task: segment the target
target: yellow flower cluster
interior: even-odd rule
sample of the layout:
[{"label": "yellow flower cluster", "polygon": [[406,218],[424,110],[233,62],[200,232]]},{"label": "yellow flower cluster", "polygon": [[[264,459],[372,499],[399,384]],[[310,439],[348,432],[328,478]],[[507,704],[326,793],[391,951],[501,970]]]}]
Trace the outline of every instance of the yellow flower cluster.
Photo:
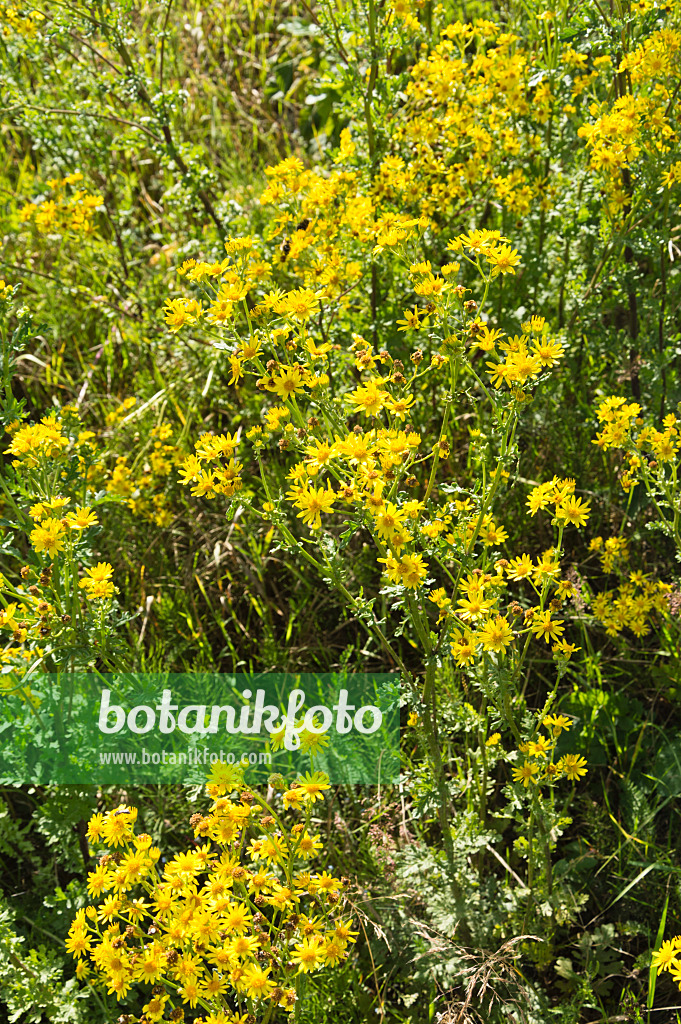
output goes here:
[{"label": "yellow flower cluster", "polygon": [[[567,660],[578,648],[564,640],[564,620],[556,617],[555,612],[573,592],[572,583],[560,578],[560,562],[553,549],[549,549],[534,564],[530,555],[524,554],[510,560],[500,558],[494,563],[495,574],[477,571],[459,582],[459,591],[462,595],[455,606],[443,588],[434,589],[428,597],[440,608],[440,618],[450,622],[451,649],[455,662],[461,666],[471,664],[482,651],[502,654],[518,636],[532,634],[536,640],[553,641],[553,654]],[[540,604],[524,607],[516,600],[511,601],[508,611],[502,615],[499,602],[509,583],[527,580]],[[509,623],[509,617],[522,617],[521,629]],[[553,599],[545,606],[551,589]]]},{"label": "yellow flower cluster", "polygon": [[[619,76],[628,75],[633,90],[616,98],[611,106],[605,101],[590,104],[590,113],[596,120],[579,128],[578,135],[585,139],[590,152],[590,167],[603,178],[609,211],[616,220],[630,207],[637,183],[645,186],[647,180],[643,176],[640,183],[632,178],[632,170],[647,157],[655,174],[659,174],[660,157],[673,152],[676,135],[670,116],[674,105],[672,77],[681,49],[681,33],[669,27],[655,32],[622,59],[617,70]],[[670,187],[675,180],[666,170],[662,176],[662,184]]]},{"label": "yellow flower cluster", "polygon": [[[95,437],[93,432],[69,429],[55,412],[35,423],[15,427],[12,439],[6,450],[8,454],[16,456],[11,466],[25,474],[55,465],[65,464],[73,455],[86,480],[91,479],[94,451],[91,440]],[[29,515],[36,524],[29,536],[35,552],[44,552],[53,558],[62,550],[70,537],[98,523],[97,515],[87,506],[78,506],[70,511],[71,498],[53,495],[37,500],[30,508]],[[61,415],[69,418],[71,427],[79,420],[73,407],[64,407]]]},{"label": "yellow flower cluster", "polygon": [[19,217],[22,222],[32,222],[41,233],[52,233],[65,234],[69,232],[84,234],[91,234],[94,229],[93,217],[103,204],[103,196],[90,194],[80,188],[69,193],[69,187],[83,180],[81,173],[73,173],[62,179],[51,179],[46,184],[49,190],[53,193],[53,197],[40,202],[29,202],[20,210]]},{"label": "yellow flower cluster", "polygon": [[[21,646],[29,642],[27,647],[5,646],[0,653],[0,662],[5,665],[26,662],[43,655],[44,649],[36,645],[35,641],[40,637],[46,637],[51,631],[51,625],[54,620],[55,607],[43,599],[33,601],[28,595],[18,594],[22,601],[8,601],[4,593],[0,592],[0,600],[3,606],[0,612],[0,629],[8,630],[14,643]],[[8,687],[12,685],[12,681],[8,675],[3,675],[2,680]]]},{"label": "yellow flower cluster", "polygon": [[[528,49],[519,37],[484,19],[465,24],[458,22],[443,29],[439,44],[413,66],[406,92],[408,99],[393,130],[399,155],[385,158],[378,181],[381,196],[399,205],[416,206],[421,214],[453,217],[460,208],[481,196],[492,197],[514,215],[526,216],[536,204],[544,211],[553,205],[567,182],[545,177],[546,166],[539,157],[549,124],[548,139],[555,122],[572,123],[589,151],[590,168],[601,180],[605,197],[604,212],[617,221],[631,207],[633,198],[649,191],[651,178],[670,188],[677,180],[665,165],[674,150],[674,102],[681,33],[670,27],[661,27],[623,56],[615,69],[608,54],[594,55],[576,52],[569,44],[562,52],[549,81],[535,51]],[[625,93],[621,85],[625,80],[630,84]]]},{"label": "yellow flower cluster", "polygon": [[25,8],[3,0],[0,4],[0,23],[2,36],[6,39],[10,37],[13,32],[25,37],[32,37],[45,19],[45,15],[37,10],[28,11]]},{"label": "yellow flower cluster", "polygon": [[[65,508],[70,502],[70,498],[58,497],[32,505],[30,515],[37,524],[31,532],[30,537],[34,550],[40,553],[44,552],[52,558],[63,549],[71,531],[81,531],[99,523],[96,514],[87,506],[80,506],[70,513],[66,512]],[[62,512],[61,517],[54,516],[53,512]]]},{"label": "yellow flower cluster", "polygon": [[503,332],[499,331],[490,332],[486,326],[481,326],[477,333],[477,345],[487,352],[494,352],[497,347],[503,354],[503,362],[487,362],[488,372],[494,387],[498,389],[505,383],[514,393],[514,397],[522,399],[518,390],[528,382],[534,383],[544,371],[552,368],[562,357],[564,353],[563,343],[549,337],[543,317],[536,316],[523,325],[522,334],[502,342]]},{"label": "yellow flower cluster", "polygon": [[108,563],[99,562],[97,565],[86,570],[86,575],[80,581],[79,586],[86,591],[88,600],[102,599],[106,599],[112,596],[114,592],[114,585],[111,578],[113,574],[113,567]]},{"label": "yellow flower cluster", "polygon": [[[14,487],[5,493],[13,508],[15,517],[37,555],[51,559],[46,565],[36,559],[21,569],[20,580],[15,584],[5,579],[0,580],[0,630],[10,631],[10,641],[0,652],[2,664],[22,666],[22,662],[40,660],[59,643],[61,637],[86,624],[89,615],[101,627],[115,591],[112,566],[105,562],[89,568],[83,562],[91,535],[88,531],[99,524],[98,516],[89,504],[76,504],[74,494],[81,500],[101,472],[101,452],[93,445],[94,433],[83,429],[75,406],[65,406],[38,422],[21,425],[17,421],[5,429],[12,436],[5,452],[13,457]],[[79,583],[89,601],[97,602],[89,613],[67,584],[78,581],[79,572],[84,574]]]},{"label": "yellow flower cluster", "polygon": [[[177,445],[167,442],[172,440],[172,429],[169,424],[162,424],[152,428],[149,434],[151,443],[144,452],[144,458],[138,457],[143,453],[138,453],[131,468],[129,456],[117,455],[114,466],[102,471],[100,479],[107,492],[124,499],[125,504],[133,514],[149,521],[162,528],[169,526],[173,520],[172,502],[167,492],[167,485],[177,467],[182,465],[185,455]],[[107,416],[113,426],[121,415],[115,411]],[[127,401],[122,404],[122,410],[126,405]]]},{"label": "yellow flower cluster", "polygon": [[[64,433],[62,423],[55,412],[45,417],[38,423],[32,423],[17,429],[7,449],[7,454],[14,455],[17,459],[12,463],[15,468],[19,467],[22,463],[28,466],[38,466],[42,460],[58,456],[70,443],[69,436]],[[87,442],[89,438],[82,439]]]},{"label": "yellow flower cluster", "polygon": [[[668,162],[674,151],[674,101],[681,34],[672,27],[661,27],[639,42],[648,27],[637,17],[632,35],[637,42],[615,68],[609,53],[579,53],[567,44],[548,73],[541,48],[530,47],[517,35],[486,19],[446,25],[439,34],[439,41],[411,68],[403,102],[391,121],[392,151],[379,162],[372,183],[363,187],[363,175],[352,168],[326,178],[305,170],[294,157],[268,172],[273,180],[262,200],[288,206],[279,228],[332,207],[334,230],[345,233],[343,205],[356,223],[355,238],[372,231],[385,209],[404,224],[389,228],[392,245],[408,236],[410,216],[393,210],[412,210],[420,222],[435,231],[475,203],[479,214],[490,200],[517,217],[527,216],[535,207],[544,212],[558,204],[570,186],[570,176],[552,173],[546,150],[559,135],[584,139],[585,158],[602,188],[605,218],[616,221],[656,186],[671,187],[679,181]],[[400,0],[384,9],[386,40],[395,25],[419,35],[419,5]],[[313,242],[306,228],[297,228],[285,244],[294,259]],[[345,167],[357,163],[354,144],[346,128],[335,163]],[[641,17],[653,4],[643,0],[634,8]],[[292,203],[309,191],[310,203]]]},{"label": "yellow flower cluster", "polygon": [[540,125],[546,121],[551,105],[551,93],[545,84],[531,96],[525,81],[529,57],[523,50],[518,37],[481,18],[471,24],[454,23],[443,30],[440,43],[411,69],[411,79],[406,88],[407,102],[395,130],[396,149],[410,156],[396,167],[383,167],[383,194],[394,202],[416,205],[422,215],[430,216],[437,211],[450,218],[474,195],[486,189],[516,215],[526,215],[540,194],[540,180],[522,164],[522,155],[537,152],[541,143],[537,132],[520,127],[534,116]]},{"label": "yellow flower cluster", "polygon": [[629,548],[626,540],[620,537],[612,537],[605,540],[601,537],[594,537],[588,548],[593,552],[598,552],[603,571],[607,573],[627,573],[627,578],[617,588],[601,591],[591,597],[591,608],[596,619],[604,625],[609,636],[616,636],[626,628],[631,630],[638,637],[644,637],[650,632],[651,626],[656,625],[662,617],[669,614],[673,589],[671,584],[649,578],[641,571],[627,571]]},{"label": "yellow flower cluster", "polygon": [[669,597],[672,590],[671,585],[658,581],[641,579],[639,573],[632,573],[630,582],[621,584],[616,591],[604,591],[593,597],[591,603],[593,614],[606,628],[607,635],[614,636],[628,628],[638,637],[646,636],[650,631],[650,623],[669,611]]},{"label": "yellow flower cluster", "polygon": [[[216,435],[204,433],[195,444],[195,454],[188,456],[181,464],[181,482],[186,485],[193,484],[191,493],[196,496],[212,497],[219,493],[230,497],[240,490],[242,483],[240,472],[243,466],[234,458],[239,441],[238,434]],[[209,468],[203,468],[207,463]]]},{"label": "yellow flower cluster", "polygon": [[571,479],[562,479],[555,477],[550,481],[539,485],[532,490],[528,499],[527,503],[530,514],[534,516],[537,511],[545,509],[550,505],[554,505],[554,516],[559,523],[570,524],[578,528],[584,526],[589,517],[590,505],[581,499],[574,496],[575,481]]},{"label": "yellow flower cluster", "polygon": [[[109,848],[88,878],[88,892],[98,903],[78,912],[69,932],[66,948],[78,961],[77,974],[122,999],[134,985],[152,987],[144,1011],[144,1021],[157,1021],[183,1006],[202,1011],[194,1024],[231,1024],[256,1008],[270,1012],[277,1007],[294,1012],[300,976],[342,963],[357,935],[344,911],[346,880],[310,868],[310,861],[323,852],[323,845],[311,830],[311,810],[329,788],[328,777],[321,773],[304,774],[282,794],[283,812],[271,807],[245,785],[239,769],[219,762],[213,766],[207,790],[213,801],[208,812],[191,817],[196,841],[192,849],[161,862],[161,852],[147,834],[135,834],[136,810],[123,805],[105,814],[95,814],[87,827],[90,843]],[[304,819],[287,827],[280,815],[287,810],[302,814]],[[276,786],[284,782],[273,776]]]},{"label": "yellow flower cluster", "polygon": [[629,558],[629,545],[625,538],[618,536],[613,536],[604,540],[600,535],[590,541],[589,552],[597,552],[604,572],[610,573],[627,563]]},{"label": "yellow flower cluster", "polygon": [[[488,364],[494,384],[506,383],[509,409],[525,400],[524,390],[563,356],[563,344],[550,336],[544,318],[536,315],[522,325],[521,335],[510,339],[480,318],[477,304],[464,304],[465,290],[454,283],[462,261],[467,261],[482,276],[486,287],[500,274],[512,274],[519,261],[518,253],[498,231],[476,230],[449,240],[448,249],[459,258],[434,272],[429,260],[408,265],[415,295],[427,305],[407,310],[397,329],[416,332],[430,320],[447,335],[428,363],[418,349],[411,354],[412,369],[355,333],[347,350],[312,335],[322,303],[334,311],[334,289],[314,279],[315,270],[334,254],[325,247],[332,214],[318,211],[329,184],[291,158],[272,170],[268,198],[286,204],[294,193],[301,205],[296,213],[313,211],[308,191],[316,195],[318,219],[301,222],[285,260],[299,259],[303,288],[264,292],[261,282],[247,282],[245,269],[255,257],[251,238],[227,241],[228,259],[219,264],[186,261],[180,275],[200,284],[202,304],[210,296],[214,304],[223,275],[239,272],[238,286],[248,287],[250,308],[242,301],[244,323],[212,321],[233,340],[229,358],[233,385],[251,378],[259,390],[273,394],[279,403],[263,409],[262,423],[228,435],[203,434],[181,466],[181,480],[195,497],[232,496],[241,488],[242,465],[236,458],[237,447],[249,441],[261,469],[266,496],[261,515],[285,533],[285,500],[293,505],[298,519],[313,532],[321,531],[331,517],[342,517],[372,535],[387,581],[413,592],[423,589],[434,560],[444,566],[480,545],[485,552],[506,542],[507,531],[469,498],[432,507],[408,494],[419,482],[413,470],[430,461],[431,478],[449,456],[450,446],[445,430],[427,454],[420,453],[421,435],[408,422],[431,378],[445,368],[450,374],[466,348],[450,333],[453,323],[460,322],[471,345],[498,359]],[[517,635],[530,634],[549,643],[558,657],[566,660],[577,648],[565,641],[563,621],[554,612],[571,592],[571,585],[560,578],[559,554],[550,549],[534,563],[528,555],[496,562],[493,571],[456,578],[453,599],[440,587],[429,595],[449,636],[455,662],[462,667],[489,652],[502,656]],[[586,523],[590,505],[574,495],[574,481],[556,479],[535,489],[529,500],[532,513],[553,503],[559,528]],[[269,492],[264,464],[267,448],[278,434],[278,448],[295,456],[285,495]],[[403,252],[404,237],[415,226],[386,215],[364,233],[363,242]],[[528,579],[540,602],[536,606],[512,611],[510,616],[524,616],[517,630],[498,602],[508,583]],[[191,318],[207,320],[212,306],[202,305],[200,315],[192,305]],[[176,311],[165,307],[170,330],[179,329]],[[333,218],[344,218],[342,202],[332,206]],[[320,253],[315,263],[308,259],[313,243]]]},{"label": "yellow flower cluster", "polygon": [[552,782],[562,777],[572,781],[579,781],[587,772],[587,760],[579,755],[565,754],[558,761],[554,761],[555,741],[563,731],[569,730],[573,724],[570,719],[563,715],[547,715],[542,722],[549,735],[539,733],[531,740],[521,744],[518,752],[525,756],[522,764],[512,769],[513,782],[522,784],[526,788],[546,782]]},{"label": "yellow flower cluster", "polygon": [[657,469],[657,479],[665,478],[667,466],[674,481],[680,464],[681,438],[678,418],[673,412],[664,417],[662,430],[646,425],[641,417],[641,407],[636,403],[627,403],[622,397],[610,396],[599,403],[596,413],[602,428],[594,443],[604,450],[612,448],[626,450],[627,467],[620,477],[623,490],[629,492],[647,470]]}]

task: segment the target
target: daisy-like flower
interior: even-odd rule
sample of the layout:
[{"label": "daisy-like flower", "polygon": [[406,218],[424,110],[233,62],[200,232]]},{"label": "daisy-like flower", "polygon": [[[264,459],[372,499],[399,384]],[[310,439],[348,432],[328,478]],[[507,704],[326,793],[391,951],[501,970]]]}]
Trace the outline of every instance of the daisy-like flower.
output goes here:
[{"label": "daisy-like flower", "polygon": [[243,770],[237,765],[231,765],[221,761],[212,763],[209,780],[214,785],[222,788],[222,793],[228,792],[238,787],[243,782]]},{"label": "daisy-like flower", "polygon": [[76,507],[76,511],[66,517],[69,525],[72,529],[77,529],[81,530],[98,523],[97,515],[87,506]]},{"label": "daisy-like flower", "polygon": [[301,491],[295,503],[301,511],[297,516],[312,529],[319,529],[321,525],[321,512],[329,513],[334,511],[333,503],[337,496],[331,486],[328,480],[326,488],[315,488],[310,486]]},{"label": "daisy-like flower", "polygon": [[572,496],[565,499],[556,509],[556,517],[560,520],[565,520],[578,528],[583,527],[589,518],[590,508],[588,503],[584,502],[579,498]]},{"label": "daisy-like flower", "polygon": [[385,391],[379,387],[377,382],[370,380],[366,385],[356,388],[355,391],[347,396],[347,400],[356,406],[356,411],[361,411],[367,416],[377,416],[386,403],[389,397]]},{"label": "daisy-like flower", "polygon": [[304,388],[304,371],[302,367],[297,365],[282,367],[277,376],[272,378],[271,382],[266,385],[267,390],[274,392],[282,399],[287,399],[296,394],[303,392]]},{"label": "daisy-like flower", "polygon": [[543,722],[544,728],[550,728],[554,737],[560,736],[561,732],[569,730],[573,723],[566,715],[549,715],[544,718]]},{"label": "daisy-like flower", "polygon": [[531,755],[539,757],[545,758],[552,748],[554,746],[549,739],[543,735],[539,735],[536,739],[528,743],[528,750]]},{"label": "daisy-like flower", "polygon": [[534,567],[531,557],[527,554],[524,554],[515,558],[511,559],[507,571],[508,579],[517,581],[526,578],[532,574]]},{"label": "daisy-like flower", "polygon": [[307,973],[315,970],[325,959],[325,950],[320,936],[314,936],[296,945],[295,951],[290,957],[291,961],[297,964],[300,972]]},{"label": "daisy-like flower", "polygon": [[551,640],[559,640],[564,631],[562,624],[564,620],[552,619],[550,610],[546,610],[534,616],[530,629],[538,639],[543,638],[547,643]]},{"label": "daisy-like flower", "polygon": [[664,971],[669,971],[673,969],[677,972],[681,972],[681,935],[672,939],[664,941],[658,950],[652,953],[651,967],[657,970],[658,977]]},{"label": "daisy-like flower", "polygon": [[323,800],[323,795],[324,791],[330,789],[328,776],[322,772],[314,772],[301,776],[297,781],[296,789],[302,791],[305,802],[313,803],[319,800]]},{"label": "daisy-like flower", "polygon": [[587,762],[585,758],[581,756],[568,754],[563,756],[559,762],[559,766],[570,781],[579,781],[580,777],[587,774]]},{"label": "daisy-like flower", "polygon": [[520,262],[520,257],[516,249],[512,249],[510,245],[503,244],[496,246],[486,253],[487,260],[493,268],[492,275],[495,276],[499,274],[515,274],[515,268]]},{"label": "daisy-like flower", "polygon": [[403,315],[403,319],[397,321],[399,331],[418,330],[426,321],[424,318],[423,322],[420,318],[421,311],[415,306],[413,310],[404,310]]},{"label": "daisy-like flower", "polygon": [[533,777],[539,772],[539,766],[533,762],[525,760],[522,766],[512,769],[512,773],[513,781],[517,783],[521,781],[525,789],[529,787],[530,783],[536,783],[537,780]]},{"label": "daisy-like flower", "polygon": [[309,289],[302,288],[289,292],[282,303],[285,314],[298,321],[302,322],[308,319],[319,311],[319,302],[317,297],[314,292]]},{"label": "daisy-like flower", "polygon": [[499,653],[503,653],[513,640],[513,632],[506,618],[502,616],[496,616],[495,620],[490,619],[478,632],[476,638],[486,651],[491,651]]}]

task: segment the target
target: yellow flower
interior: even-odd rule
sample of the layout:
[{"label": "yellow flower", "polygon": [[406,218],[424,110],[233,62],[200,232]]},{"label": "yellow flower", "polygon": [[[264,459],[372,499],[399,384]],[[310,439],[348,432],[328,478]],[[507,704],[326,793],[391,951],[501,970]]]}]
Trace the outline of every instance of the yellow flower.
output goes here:
[{"label": "yellow flower", "polygon": [[386,573],[392,582],[401,584],[408,588],[417,588],[428,571],[428,563],[424,562],[422,555],[404,555],[399,561],[391,556],[377,559],[386,565]]},{"label": "yellow flower", "polygon": [[154,995],[148,1003],[143,1006],[143,1011],[150,1021],[156,1022],[162,1019],[166,1003],[169,997],[166,993]]},{"label": "yellow flower", "polygon": [[494,522],[490,522],[483,525],[480,529],[479,536],[484,546],[489,546],[502,543],[507,539],[508,534],[504,527],[498,527]]},{"label": "yellow flower", "polygon": [[553,645],[552,649],[553,653],[563,658],[568,659],[570,658],[572,654],[581,649],[581,647],[577,647],[576,645],[568,643],[565,639],[562,639]]},{"label": "yellow flower", "polygon": [[230,355],[229,359],[230,367],[230,376],[228,382],[229,385],[236,385],[243,375],[242,366],[242,360],[234,355]]},{"label": "yellow flower", "polygon": [[209,783],[222,788],[222,792],[229,792],[239,787],[243,781],[243,771],[238,765],[230,764],[220,761],[212,763],[209,778]]},{"label": "yellow flower", "polygon": [[329,741],[325,734],[321,732],[314,732],[307,729],[303,728],[299,735],[301,753],[308,753],[315,757],[324,747],[328,746]]},{"label": "yellow flower", "polygon": [[533,756],[545,758],[548,752],[552,749],[553,745],[547,737],[539,735],[537,739],[528,743],[528,752]]},{"label": "yellow flower", "polygon": [[564,349],[561,343],[557,341],[552,341],[548,339],[533,342],[533,352],[539,359],[543,367],[549,368],[557,361],[563,357]]},{"label": "yellow flower", "polygon": [[346,945],[333,935],[325,940],[322,951],[325,965],[332,967],[347,957],[347,952]]},{"label": "yellow flower", "polygon": [[67,516],[67,522],[71,528],[80,530],[99,523],[96,514],[87,506],[76,507],[75,512]]},{"label": "yellow flower", "polygon": [[476,638],[482,645],[485,650],[490,650],[496,652],[503,652],[510,645],[513,640],[513,632],[506,618],[498,615],[494,620],[490,619],[478,632]]},{"label": "yellow flower", "polygon": [[164,967],[162,958],[163,954],[163,947],[154,944],[146,948],[143,955],[137,962],[134,968],[135,979],[142,982],[153,983],[163,975]]},{"label": "yellow flower", "polygon": [[386,403],[388,396],[384,390],[380,387],[376,381],[371,380],[364,386],[360,386],[353,392],[347,396],[347,400],[351,402],[357,407],[356,411],[363,411],[366,416],[377,416]]},{"label": "yellow flower", "polygon": [[93,815],[88,824],[87,831],[87,837],[94,842],[96,842],[102,837],[103,823],[103,814],[97,813]]},{"label": "yellow flower", "polygon": [[492,267],[492,275],[495,276],[499,274],[515,274],[515,268],[520,262],[520,257],[516,249],[512,249],[510,245],[503,244],[496,246],[486,253],[486,258]]},{"label": "yellow flower", "polygon": [[573,525],[579,528],[584,526],[589,517],[590,507],[588,503],[584,502],[579,498],[573,496],[564,500],[556,509],[556,517],[560,520],[564,519]]},{"label": "yellow flower", "polygon": [[302,835],[295,848],[295,853],[304,859],[308,859],[316,855],[318,851],[323,849],[323,845],[319,840],[319,835],[312,837],[306,830]]},{"label": "yellow flower", "polygon": [[452,636],[451,651],[457,664],[463,666],[469,664],[474,658],[477,645],[476,638],[469,632],[462,632],[457,630]]},{"label": "yellow flower", "polygon": [[200,470],[197,475],[195,485],[191,490],[192,495],[198,497],[204,496],[211,499],[215,494],[216,480],[215,472],[211,470]]},{"label": "yellow flower", "polygon": [[34,549],[38,552],[44,551],[52,558],[64,547],[65,541],[65,529],[60,520],[50,517],[42,520],[40,524],[33,529],[30,536]]},{"label": "yellow flower", "polygon": [[114,585],[110,578],[113,573],[113,567],[108,563],[98,563],[96,566],[86,570],[86,576],[80,580],[79,585],[81,588],[85,589],[89,600],[108,598],[112,596],[114,592]]},{"label": "yellow flower", "polygon": [[536,763],[525,760],[522,766],[512,769],[513,782],[521,782],[525,788],[529,787],[530,783],[536,783],[537,780],[533,777],[539,772],[539,767]]},{"label": "yellow flower", "polygon": [[301,491],[297,497],[295,505],[302,510],[297,515],[312,529],[319,529],[321,525],[321,512],[328,513],[334,512],[333,503],[337,497],[328,480],[326,489],[308,486]]},{"label": "yellow flower", "polygon": [[184,1002],[188,1003],[190,1007],[194,1008],[202,994],[196,976],[191,975],[185,979],[184,984],[178,991]]},{"label": "yellow flower", "polygon": [[391,413],[402,421],[406,419],[406,414],[411,408],[415,401],[413,394],[400,399],[389,398],[386,403],[386,406]]},{"label": "yellow flower", "polygon": [[108,813],[103,821],[101,830],[102,838],[107,845],[116,847],[130,842],[133,834],[133,825],[137,815],[137,809],[122,805],[117,809]]},{"label": "yellow flower", "polygon": [[89,578],[95,581],[104,581],[110,579],[113,574],[113,566],[109,563],[98,562],[96,566],[86,570]]},{"label": "yellow flower", "polygon": [[406,516],[403,510],[399,510],[394,503],[389,503],[377,511],[374,519],[379,537],[390,540],[395,532],[403,527]]},{"label": "yellow flower", "polygon": [[531,557],[527,554],[524,554],[515,558],[511,559],[507,571],[508,578],[511,580],[520,580],[526,578],[532,574],[534,568]]},{"label": "yellow flower", "polygon": [[305,973],[313,971],[323,962],[325,955],[323,944],[320,936],[314,936],[296,945],[294,953],[290,955],[291,962],[298,964],[299,971]]},{"label": "yellow flower", "polygon": [[298,321],[303,322],[308,319],[319,311],[319,302],[317,296],[309,289],[301,288],[288,293],[282,302],[282,310],[285,314]]},{"label": "yellow flower", "polygon": [[79,958],[88,953],[91,948],[91,941],[84,924],[80,924],[76,921],[71,927],[65,943],[66,950],[71,953],[73,957]]},{"label": "yellow flower", "polygon": [[542,484],[532,490],[527,500],[527,504],[531,515],[534,516],[538,510],[547,508],[551,501],[551,495],[552,485]]},{"label": "yellow flower", "polygon": [[286,809],[292,808],[295,810],[299,810],[304,802],[305,796],[304,791],[296,786],[297,787],[286,791],[283,795],[283,802]]},{"label": "yellow flower", "polygon": [[658,950],[652,953],[651,967],[657,970],[658,977],[664,971],[670,970],[673,966],[681,966],[679,963],[681,951],[681,935],[672,939],[664,941]]},{"label": "yellow flower", "polygon": [[281,368],[277,376],[272,378],[271,383],[266,385],[267,390],[274,392],[282,399],[287,399],[296,394],[303,392],[304,388],[303,377],[304,379],[304,370],[300,365],[296,364],[294,366]]},{"label": "yellow flower", "polygon": [[551,640],[559,640],[564,630],[562,623],[565,620],[551,619],[551,610],[545,610],[534,617],[530,628],[539,640],[542,636],[547,643]]},{"label": "yellow flower", "polygon": [[335,446],[326,441],[319,441],[314,444],[305,448],[305,464],[309,475],[314,477],[321,468],[329,463],[336,456]]},{"label": "yellow flower", "polygon": [[569,780],[574,781],[578,781],[581,776],[587,774],[587,762],[585,758],[578,755],[568,755],[563,755],[558,764],[561,769]]},{"label": "yellow flower", "polygon": [[422,321],[420,318],[421,311],[415,305],[413,311],[408,309],[403,311],[403,319],[397,321],[399,331],[418,330],[427,323],[427,316]]},{"label": "yellow flower", "polygon": [[573,724],[569,718],[563,715],[549,715],[544,718],[543,723],[544,727],[551,729],[553,736],[557,738],[563,730],[567,731]]},{"label": "yellow flower", "polygon": [[328,777],[324,772],[315,772],[301,776],[297,781],[297,785],[296,790],[302,791],[304,800],[309,803],[313,803],[319,800],[323,800],[323,795],[324,791],[330,789]]},{"label": "yellow flower", "polygon": [[175,333],[181,329],[186,323],[194,323],[197,318],[190,313],[191,308],[188,301],[178,298],[169,300],[163,311],[166,324],[171,332]]}]

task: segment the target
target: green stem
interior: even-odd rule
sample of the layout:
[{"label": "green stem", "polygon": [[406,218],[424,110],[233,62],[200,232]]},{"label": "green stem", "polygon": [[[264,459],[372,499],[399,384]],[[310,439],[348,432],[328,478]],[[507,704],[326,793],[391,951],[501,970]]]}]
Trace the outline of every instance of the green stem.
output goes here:
[{"label": "green stem", "polygon": [[450,871],[450,878],[453,889],[457,891],[458,887],[454,880],[455,865],[453,843],[448,813],[448,800],[445,776],[436,729],[437,714],[436,691],[435,684],[436,660],[430,657],[426,663],[426,679],[424,691],[424,724],[430,759],[438,795],[438,816],[447,860]]}]

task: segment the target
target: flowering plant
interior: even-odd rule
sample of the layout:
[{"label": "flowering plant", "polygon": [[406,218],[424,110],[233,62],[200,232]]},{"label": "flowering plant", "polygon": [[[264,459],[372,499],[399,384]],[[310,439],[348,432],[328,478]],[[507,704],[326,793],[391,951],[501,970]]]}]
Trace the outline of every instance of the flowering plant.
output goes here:
[{"label": "flowering plant", "polygon": [[[279,1011],[294,1012],[305,976],[336,966],[346,958],[357,934],[347,913],[346,880],[311,866],[324,852],[313,824],[315,805],[330,787],[322,772],[309,772],[286,786],[281,776],[271,776],[270,786],[281,795],[268,802],[245,784],[241,769],[217,761],[206,789],[212,800],[208,812],[193,814],[194,846],[166,860],[147,833],[136,834],[137,809],[125,805],[91,818],[87,833],[92,846],[107,848],[88,880],[88,893],[99,902],[77,912],[69,933],[67,948],[78,960],[77,976],[121,999],[138,986],[147,987],[142,1015],[124,1015],[129,1024],[183,1019],[182,1007],[200,1008],[202,1016],[192,1018],[196,1024],[245,1024],[256,1009],[268,1024],[276,1019]],[[284,820],[293,813],[300,820],[291,824]]]}]

